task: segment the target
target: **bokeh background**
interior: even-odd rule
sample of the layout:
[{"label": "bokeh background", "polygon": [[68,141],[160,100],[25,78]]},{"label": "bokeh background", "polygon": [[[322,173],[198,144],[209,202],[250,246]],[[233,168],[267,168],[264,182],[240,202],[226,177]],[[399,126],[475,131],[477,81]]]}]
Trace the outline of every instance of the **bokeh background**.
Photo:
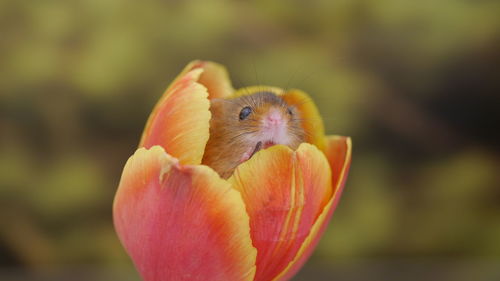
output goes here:
[{"label": "bokeh background", "polygon": [[500,117],[500,1],[431,0],[415,1],[384,0],[288,1],[166,1],[68,0],[36,1],[0,0],[0,280],[140,280],[112,228],[111,205],[123,165],[135,149],[147,117],[156,101],[178,72],[192,59],[214,60],[228,66],[235,87],[260,84],[304,89],[314,98],[325,121],[328,134],[352,135],[354,146],[352,167],[343,197],[328,229],[312,258],[295,280],[500,280]]}]

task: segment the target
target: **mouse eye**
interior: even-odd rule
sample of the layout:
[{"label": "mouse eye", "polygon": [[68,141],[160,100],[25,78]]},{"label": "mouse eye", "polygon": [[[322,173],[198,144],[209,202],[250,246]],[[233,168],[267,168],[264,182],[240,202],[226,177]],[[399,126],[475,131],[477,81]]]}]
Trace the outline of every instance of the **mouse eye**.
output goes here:
[{"label": "mouse eye", "polygon": [[287,108],[287,112],[289,115],[293,115],[293,112],[291,108],[289,107]]},{"label": "mouse eye", "polygon": [[239,115],[239,119],[242,120],[246,119],[251,113],[252,111],[251,107],[247,106],[245,107],[241,110],[241,111]]}]

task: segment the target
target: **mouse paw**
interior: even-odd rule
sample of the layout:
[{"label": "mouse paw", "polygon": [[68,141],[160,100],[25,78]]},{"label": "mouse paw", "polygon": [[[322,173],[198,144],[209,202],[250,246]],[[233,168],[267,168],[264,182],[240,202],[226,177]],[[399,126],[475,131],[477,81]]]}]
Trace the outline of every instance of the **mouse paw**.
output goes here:
[{"label": "mouse paw", "polygon": [[254,151],[249,151],[251,152],[245,152],[242,156],[240,160],[240,163],[244,162],[251,158],[251,157],[253,153],[252,152]]}]

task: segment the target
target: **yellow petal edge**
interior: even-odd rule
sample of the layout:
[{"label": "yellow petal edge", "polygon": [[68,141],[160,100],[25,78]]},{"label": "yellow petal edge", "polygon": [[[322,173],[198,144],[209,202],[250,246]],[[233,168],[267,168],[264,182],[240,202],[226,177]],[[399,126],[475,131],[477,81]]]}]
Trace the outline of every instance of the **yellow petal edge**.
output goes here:
[{"label": "yellow petal edge", "polygon": [[[346,138],[346,153],[344,161],[344,164],[342,168],[336,184],[333,191],[333,195],[324,208],[322,212],[317,219],[312,228],[310,233],[303,243],[296,256],[289,264],[273,281],[283,281],[288,280],[287,275],[293,267],[301,258],[309,247],[311,243],[315,240],[320,233],[321,229],[327,218],[330,210],[333,206],[340,191],[341,191],[341,187],[345,179],[346,175],[350,162],[351,157],[352,145],[351,138]],[[339,136],[329,136],[325,138],[330,140],[344,137]]]}]

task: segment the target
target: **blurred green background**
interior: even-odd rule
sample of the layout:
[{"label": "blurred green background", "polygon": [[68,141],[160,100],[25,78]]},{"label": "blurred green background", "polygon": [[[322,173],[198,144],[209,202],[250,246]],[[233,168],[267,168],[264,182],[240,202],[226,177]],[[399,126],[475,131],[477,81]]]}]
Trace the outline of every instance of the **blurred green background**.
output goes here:
[{"label": "blurred green background", "polygon": [[328,134],[352,135],[354,146],[352,167],[343,197],[328,229],[310,261],[295,280],[500,280],[500,151],[499,147],[500,63],[500,1],[431,0],[415,1],[377,0],[299,1],[118,1],[112,0],[34,1],[0,0],[0,280],[139,280],[112,227],[111,204],[124,163],[134,151],[149,113],[156,101],[178,72],[192,59],[214,60],[227,66],[235,87],[260,84],[303,89],[314,98],[324,118]]}]

